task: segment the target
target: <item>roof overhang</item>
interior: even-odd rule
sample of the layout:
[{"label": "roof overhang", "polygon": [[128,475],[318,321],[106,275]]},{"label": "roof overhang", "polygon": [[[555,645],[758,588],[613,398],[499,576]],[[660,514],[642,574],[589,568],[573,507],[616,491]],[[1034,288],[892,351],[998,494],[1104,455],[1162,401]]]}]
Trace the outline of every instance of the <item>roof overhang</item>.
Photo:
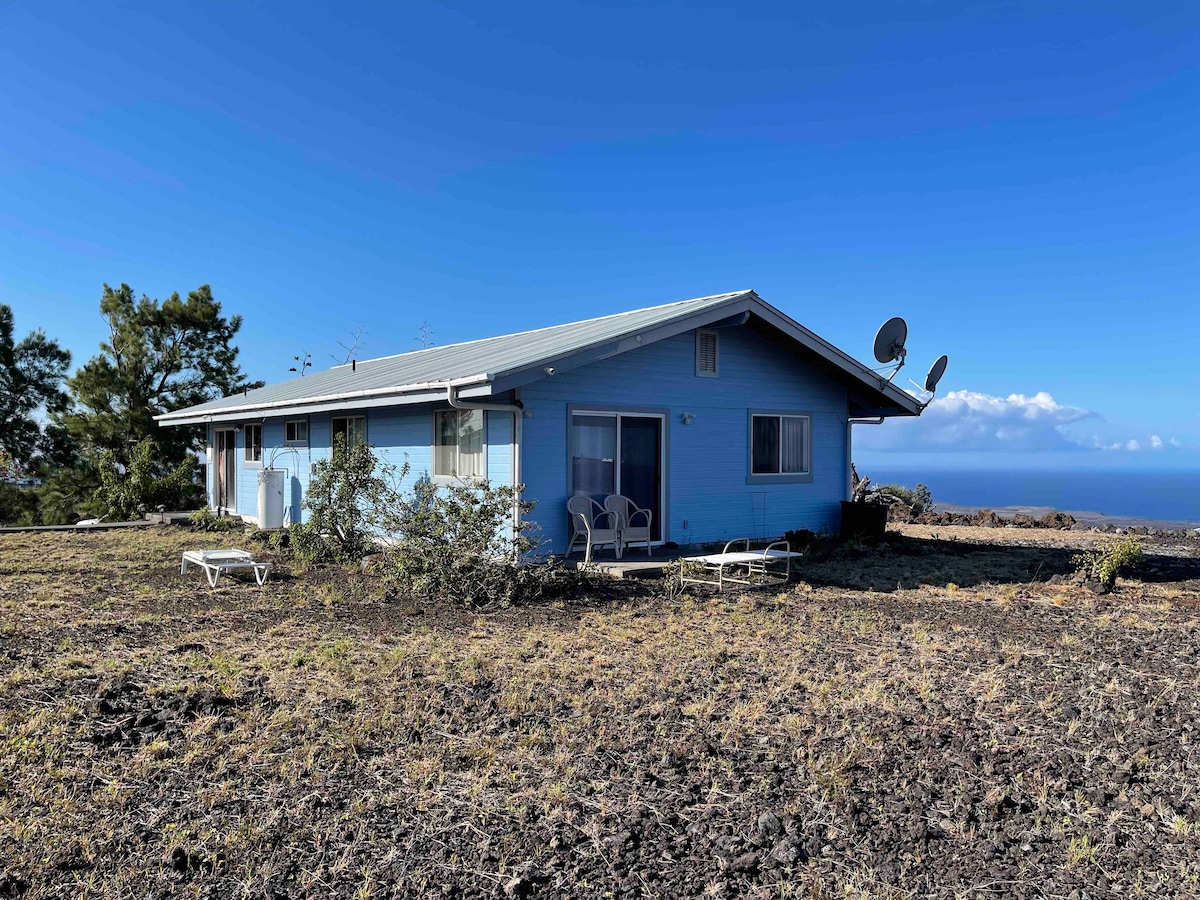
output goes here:
[{"label": "roof overhang", "polygon": [[604,342],[555,357],[542,359],[533,364],[493,374],[493,393],[499,393],[553,376],[547,373],[548,366],[557,375],[698,328],[721,328],[745,325],[753,317],[761,320],[840,372],[850,385],[865,414],[888,416],[919,416],[924,408],[916,398],[765,302],[754,291],[748,291],[723,303],[660,325],[640,330],[618,339]]},{"label": "roof overhang", "polygon": [[270,416],[303,415],[343,409],[360,409],[426,403],[446,400],[448,389],[455,388],[460,396],[465,398],[489,396],[493,393],[490,374],[480,374],[464,378],[363,391],[349,392],[263,403],[250,402],[208,411],[189,408],[153,417],[161,427],[239,421]]},{"label": "roof overhang", "polygon": [[851,415],[892,416],[919,416],[924,406],[917,399],[761,299],[754,291],[744,291],[699,311],[554,355],[546,356],[520,366],[443,381],[434,381],[266,402],[251,400],[207,410],[202,405],[155,416],[160,426],[205,424],[287,415],[301,415],[344,409],[360,409],[444,401],[450,388],[464,398],[493,396],[699,328],[741,327],[756,318],[828,366],[846,382],[851,392]]}]

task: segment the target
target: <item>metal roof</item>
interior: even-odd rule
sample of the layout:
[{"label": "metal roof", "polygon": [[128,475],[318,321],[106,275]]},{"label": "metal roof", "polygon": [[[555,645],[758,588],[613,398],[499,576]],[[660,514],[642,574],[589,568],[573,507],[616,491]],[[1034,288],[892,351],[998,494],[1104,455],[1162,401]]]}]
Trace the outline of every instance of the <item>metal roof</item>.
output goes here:
[{"label": "metal roof", "polygon": [[[314,407],[327,408],[419,402],[451,386],[462,389],[464,395],[484,396],[507,387],[496,384],[503,379],[519,382],[522,373],[536,373],[531,377],[542,377],[547,365],[585,351],[605,348],[599,358],[640,345],[642,336],[656,340],[669,335],[673,325],[684,331],[737,312],[756,313],[877,391],[887,394],[893,405],[916,408],[910,395],[882,381],[865,367],[764,302],[751,289],[692,299],[519,333],[430,348],[348,364],[157,416],[161,425],[195,423],[242,413],[247,416],[307,412]],[[622,339],[638,341],[628,347]]]}]

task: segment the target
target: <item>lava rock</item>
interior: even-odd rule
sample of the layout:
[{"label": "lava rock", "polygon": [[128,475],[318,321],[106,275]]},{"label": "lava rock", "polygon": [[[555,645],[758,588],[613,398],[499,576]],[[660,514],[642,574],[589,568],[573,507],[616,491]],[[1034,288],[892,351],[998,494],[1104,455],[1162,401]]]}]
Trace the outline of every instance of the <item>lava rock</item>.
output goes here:
[{"label": "lava rock", "polygon": [[767,837],[773,837],[782,833],[783,828],[781,820],[772,811],[764,811],[758,816],[757,823],[757,827],[760,834]]},{"label": "lava rock", "polygon": [[784,838],[775,845],[770,854],[771,858],[781,865],[788,867],[794,866],[798,862],[804,861],[807,857],[799,842],[790,836]]}]

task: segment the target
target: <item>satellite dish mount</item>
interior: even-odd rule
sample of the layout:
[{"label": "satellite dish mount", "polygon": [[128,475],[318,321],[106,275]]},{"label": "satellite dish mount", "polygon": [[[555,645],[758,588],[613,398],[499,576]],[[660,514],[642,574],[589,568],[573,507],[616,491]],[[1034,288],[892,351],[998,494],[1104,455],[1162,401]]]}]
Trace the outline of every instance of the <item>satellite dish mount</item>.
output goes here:
[{"label": "satellite dish mount", "polygon": [[931,403],[935,396],[937,387],[946,370],[948,363],[948,356],[943,354],[932,365],[928,372],[923,385],[910,381],[917,389],[928,394],[927,398],[922,401],[921,406],[922,411]]},{"label": "satellite dish mount", "polygon": [[893,317],[883,324],[879,330],[874,341],[874,354],[877,361],[883,364],[885,368],[894,364],[886,380],[890,382],[897,372],[904,366],[906,354],[907,326],[905,320],[899,317]]},{"label": "satellite dish mount", "polygon": [[[882,384],[891,382],[899,370],[905,365],[906,358],[907,324],[902,317],[893,317],[881,326],[876,336],[873,349],[875,358],[882,366],[875,370],[879,375]],[[942,355],[933,364],[927,374],[923,385],[909,380],[917,390],[929,395],[921,402],[921,411],[933,401],[939,383],[944,374],[948,364],[948,355]],[[883,371],[891,368],[884,379]]]}]

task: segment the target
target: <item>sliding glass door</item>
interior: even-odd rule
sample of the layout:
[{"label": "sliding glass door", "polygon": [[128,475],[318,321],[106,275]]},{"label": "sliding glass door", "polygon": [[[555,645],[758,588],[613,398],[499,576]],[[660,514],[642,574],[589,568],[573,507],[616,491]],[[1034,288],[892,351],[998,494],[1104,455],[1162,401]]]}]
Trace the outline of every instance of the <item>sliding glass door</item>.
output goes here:
[{"label": "sliding glass door", "polygon": [[651,510],[652,540],[662,541],[665,460],[663,435],[664,417],[659,414],[580,411],[572,414],[571,493],[591,496],[602,503],[605,496],[615,493],[629,497],[638,507]]}]

